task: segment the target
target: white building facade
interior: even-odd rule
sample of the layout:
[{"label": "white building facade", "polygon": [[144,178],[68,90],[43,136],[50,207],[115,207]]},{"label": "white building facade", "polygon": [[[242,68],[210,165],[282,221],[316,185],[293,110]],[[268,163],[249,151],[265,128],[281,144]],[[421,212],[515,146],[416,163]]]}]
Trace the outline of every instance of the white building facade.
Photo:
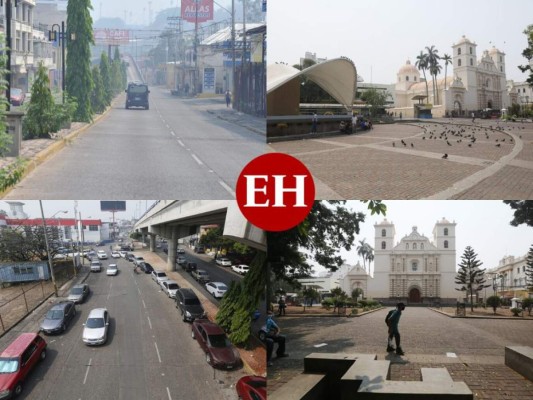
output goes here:
[{"label": "white building facade", "polygon": [[509,299],[514,298],[525,298],[530,296],[527,287],[526,276],[527,254],[521,257],[507,256],[501,259],[498,266],[485,271],[488,278],[487,283],[492,284],[492,288],[493,294]]}]

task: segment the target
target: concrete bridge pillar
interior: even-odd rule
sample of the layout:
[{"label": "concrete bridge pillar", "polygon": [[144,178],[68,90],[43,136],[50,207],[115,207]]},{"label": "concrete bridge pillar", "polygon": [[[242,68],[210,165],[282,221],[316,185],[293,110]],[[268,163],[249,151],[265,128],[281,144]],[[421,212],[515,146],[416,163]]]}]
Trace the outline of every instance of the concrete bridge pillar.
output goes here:
[{"label": "concrete bridge pillar", "polygon": [[150,250],[151,252],[155,252],[156,250],[156,235],[154,234],[150,234],[149,238],[150,240]]},{"label": "concrete bridge pillar", "polygon": [[168,243],[168,248],[167,265],[167,269],[170,271],[174,271],[176,268],[176,255],[178,238],[178,234],[175,228],[172,228],[170,240],[169,238]]}]

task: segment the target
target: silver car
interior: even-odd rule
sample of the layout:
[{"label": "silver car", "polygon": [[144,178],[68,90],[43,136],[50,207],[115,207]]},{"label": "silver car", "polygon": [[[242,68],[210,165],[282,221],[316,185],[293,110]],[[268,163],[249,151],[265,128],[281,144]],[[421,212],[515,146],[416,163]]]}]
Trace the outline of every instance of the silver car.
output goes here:
[{"label": "silver car", "polygon": [[88,345],[98,345],[106,343],[109,324],[109,315],[107,309],[103,308],[97,308],[90,311],[86,323],[83,324],[84,328],[82,338],[83,342]]},{"label": "silver car", "polygon": [[163,291],[167,294],[169,298],[175,298],[177,290],[180,288],[176,281],[170,280],[165,280],[160,283]]},{"label": "silver car", "polygon": [[168,278],[165,272],[157,270],[153,270],[151,274],[153,280],[158,284],[160,284],[160,282],[168,279]]},{"label": "silver car", "polygon": [[68,299],[68,300],[73,302],[76,303],[83,303],[88,295],[89,295],[90,289],[88,284],[80,284],[73,286],[69,294]]}]

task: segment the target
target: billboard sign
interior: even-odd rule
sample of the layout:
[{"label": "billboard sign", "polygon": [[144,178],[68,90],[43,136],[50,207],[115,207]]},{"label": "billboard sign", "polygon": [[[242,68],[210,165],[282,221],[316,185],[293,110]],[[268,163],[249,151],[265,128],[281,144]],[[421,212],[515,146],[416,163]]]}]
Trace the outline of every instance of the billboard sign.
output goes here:
[{"label": "billboard sign", "polygon": [[94,29],[94,36],[95,44],[100,45],[114,45],[129,44],[130,39],[129,34],[130,30],[120,29]]},{"label": "billboard sign", "polygon": [[126,211],[126,202],[124,201],[101,201],[101,211]]},{"label": "billboard sign", "polygon": [[215,93],[215,68],[211,67],[206,67],[204,68],[203,81],[203,91],[209,93]]},{"label": "billboard sign", "polygon": [[198,22],[205,22],[209,20],[213,20],[213,0],[182,0],[181,5],[181,16],[183,20],[193,23]]}]

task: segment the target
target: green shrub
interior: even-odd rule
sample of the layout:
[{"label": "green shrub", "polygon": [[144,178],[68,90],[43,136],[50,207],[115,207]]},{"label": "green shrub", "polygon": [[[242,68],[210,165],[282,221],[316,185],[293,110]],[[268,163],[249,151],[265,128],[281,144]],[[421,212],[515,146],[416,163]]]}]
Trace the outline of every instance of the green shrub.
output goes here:
[{"label": "green shrub", "polygon": [[493,308],[494,315],[496,312],[496,308],[500,306],[501,304],[501,298],[498,296],[493,296],[495,295],[488,297],[486,301],[487,305]]},{"label": "green shrub", "polygon": [[360,300],[359,302],[360,308],[363,308],[367,306],[368,305],[367,300]]},{"label": "green shrub", "polygon": [[321,303],[323,307],[327,310],[334,306],[335,302],[333,298],[324,298]]},{"label": "green shrub", "polygon": [[532,316],[531,315],[531,313],[533,306],[533,299],[529,298],[526,298],[522,300],[522,305],[523,309],[527,309],[528,311],[528,315]]},{"label": "green shrub", "polygon": [[521,310],[523,309],[519,308],[514,307],[516,308],[511,308],[510,310],[513,314],[515,316],[519,316],[519,314],[523,311]]}]

